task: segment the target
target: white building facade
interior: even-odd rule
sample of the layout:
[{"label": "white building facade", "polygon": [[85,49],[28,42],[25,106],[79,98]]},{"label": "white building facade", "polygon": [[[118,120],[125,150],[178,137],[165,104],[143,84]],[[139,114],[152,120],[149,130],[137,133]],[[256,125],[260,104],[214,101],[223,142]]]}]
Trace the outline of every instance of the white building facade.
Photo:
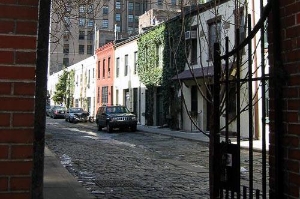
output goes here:
[{"label": "white building facade", "polygon": [[[70,85],[74,85],[74,88],[71,88],[73,92],[72,100],[71,105],[73,107],[80,107],[87,111],[92,115],[95,115],[95,71],[96,63],[95,56],[92,56],[79,62],[65,69],[65,70],[70,71],[74,71],[74,82]],[[54,94],[56,89],[56,85],[59,81],[59,77],[64,71],[60,71],[53,74],[48,77],[48,89],[50,96],[50,104],[53,105],[55,104],[51,98]]]},{"label": "white building facade", "polygon": [[[188,55],[188,64],[186,64],[185,71],[179,74],[179,79],[183,82],[182,86],[183,96],[181,96],[185,103],[187,108],[182,107],[183,121],[181,121],[183,130],[192,131],[198,131],[199,128],[205,132],[209,132],[211,127],[211,118],[213,110],[212,104],[213,96],[213,46],[216,41],[220,43],[221,56],[225,54],[225,37],[229,38],[229,52],[235,47],[236,37],[236,28],[240,29],[239,35],[242,42],[247,36],[247,14],[251,14],[252,27],[257,23],[259,12],[259,5],[246,4],[239,1],[238,7],[235,7],[234,1],[222,1],[224,2],[209,8],[205,3],[203,9],[199,9],[199,13],[194,15],[192,18],[191,28],[185,32],[186,41],[190,41],[191,43]],[[249,85],[242,82],[240,92],[241,92],[240,107],[235,107],[236,101],[232,98],[230,100],[228,109],[232,108],[232,115],[230,112],[229,117],[233,118],[236,114],[237,109],[243,110],[240,115],[241,121],[243,121],[241,125],[241,137],[249,138],[249,119],[247,106],[249,105],[248,94]],[[261,95],[259,94],[260,87],[257,83],[253,83],[253,90],[252,92],[255,97],[253,101],[255,113],[253,115],[253,119],[254,137],[259,138],[261,129],[261,119],[262,113],[260,109],[261,103],[259,100]],[[252,49],[256,49],[252,52],[253,61],[252,65],[253,77],[259,76],[260,60],[260,48],[259,39],[257,35],[252,41]],[[241,51],[240,74],[241,78],[247,77],[248,67],[247,46]],[[235,120],[229,124],[229,131],[235,133],[237,129]],[[225,124],[225,114],[220,117],[221,129]],[[235,68],[234,64],[236,64],[234,59],[230,58],[229,64]],[[236,74],[236,69],[230,71],[233,78]],[[226,65],[223,59],[221,65]],[[230,92],[235,93],[234,88]],[[268,69],[264,72],[268,73]],[[192,77],[196,76],[196,80]]]},{"label": "white building facade", "polygon": [[137,37],[133,37],[115,45],[115,63],[114,68],[115,66],[114,83],[114,104],[118,104],[125,105],[130,111],[135,113],[138,118],[138,122],[143,125],[145,124],[145,119],[144,115],[145,111],[145,86],[140,82],[139,77],[137,73],[137,62],[138,56],[137,58],[138,52]]}]

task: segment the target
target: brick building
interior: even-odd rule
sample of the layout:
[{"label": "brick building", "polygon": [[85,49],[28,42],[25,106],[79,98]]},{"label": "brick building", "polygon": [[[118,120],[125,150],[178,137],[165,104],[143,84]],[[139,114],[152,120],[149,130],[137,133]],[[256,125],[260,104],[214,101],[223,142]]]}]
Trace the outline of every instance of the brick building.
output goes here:
[{"label": "brick building", "polygon": [[299,92],[300,84],[299,77],[300,61],[299,57],[300,15],[299,11],[300,1],[272,1],[272,12],[269,18],[269,30],[268,35],[269,39],[270,65],[271,84],[270,95],[270,154],[270,198],[299,198],[300,191],[299,187],[300,183],[300,176],[299,172],[300,168],[300,150],[299,146],[300,124],[300,96]]},{"label": "brick building", "polygon": [[[45,100],[41,100],[46,94],[46,84],[48,36],[49,23],[46,22],[49,17],[47,10],[50,10],[50,1],[26,0],[2,0],[0,3],[0,169],[0,199],[15,198],[21,199],[36,198],[41,198],[43,183],[43,156],[44,142],[43,142],[45,122],[43,109],[45,109]],[[43,10],[43,14],[46,18],[39,16],[39,8]],[[42,108],[39,113],[34,110],[38,108]],[[38,25],[39,19],[44,22]],[[40,158],[35,157],[38,153]],[[35,119],[40,116],[42,119]]]}]

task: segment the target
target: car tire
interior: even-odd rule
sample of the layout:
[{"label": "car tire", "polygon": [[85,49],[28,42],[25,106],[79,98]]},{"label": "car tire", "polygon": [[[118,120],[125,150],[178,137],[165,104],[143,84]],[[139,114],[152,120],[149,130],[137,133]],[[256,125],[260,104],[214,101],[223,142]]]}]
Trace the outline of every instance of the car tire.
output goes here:
[{"label": "car tire", "polygon": [[97,123],[98,131],[101,131],[103,127],[98,124]]},{"label": "car tire", "polygon": [[136,124],[135,126],[131,126],[131,130],[132,132],[136,132],[137,128]]},{"label": "car tire", "polygon": [[110,133],[114,130],[113,129],[109,124],[108,122],[106,128],[107,126],[107,132]]}]

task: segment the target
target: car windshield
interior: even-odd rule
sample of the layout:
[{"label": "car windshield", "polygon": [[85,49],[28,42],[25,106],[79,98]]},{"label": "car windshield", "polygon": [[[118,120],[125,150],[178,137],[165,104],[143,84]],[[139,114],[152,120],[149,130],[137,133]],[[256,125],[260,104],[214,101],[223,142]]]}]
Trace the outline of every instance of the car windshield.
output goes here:
[{"label": "car windshield", "polygon": [[53,109],[56,110],[65,110],[67,108],[60,106],[54,106]]},{"label": "car windshield", "polygon": [[83,109],[81,108],[71,108],[69,112],[76,113],[83,112]]},{"label": "car windshield", "polygon": [[107,109],[107,113],[128,113],[129,111],[126,107],[118,106],[114,107],[108,107]]}]

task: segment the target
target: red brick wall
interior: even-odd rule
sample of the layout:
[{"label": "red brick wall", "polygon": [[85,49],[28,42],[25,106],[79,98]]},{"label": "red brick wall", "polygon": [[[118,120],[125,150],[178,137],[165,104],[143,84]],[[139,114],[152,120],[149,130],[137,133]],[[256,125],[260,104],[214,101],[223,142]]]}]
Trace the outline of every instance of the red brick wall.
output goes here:
[{"label": "red brick wall", "polygon": [[31,175],[33,167],[33,148],[34,102],[35,80],[36,45],[37,35],[38,9],[38,0],[1,0],[0,3],[0,199],[12,198],[16,198],[20,199],[31,198],[30,190],[31,188]]},{"label": "red brick wall", "polygon": [[[96,91],[95,108],[96,112],[103,103],[102,100],[102,87],[107,85],[109,94],[108,95],[108,104],[112,104],[113,97],[112,99],[113,91],[113,89],[111,89],[113,85],[114,79],[114,59],[115,61],[114,52],[114,43],[113,42],[106,44],[96,50],[96,54],[97,58],[96,63]],[[108,58],[110,58],[110,75],[108,78]],[[105,76],[103,79],[103,60],[105,60]],[[100,60],[100,78],[98,78],[98,72],[99,74],[98,68],[98,64]],[[98,87],[100,88],[99,93],[98,95]],[[98,97],[99,94],[99,103],[97,98]]]},{"label": "red brick wall", "polygon": [[283,78],[287,81],[283,85],[283,107],[282,114],[283,120],[281,124],[282,130],[281,132],[276,131],[275,115],[275,107],[276,105],[274,100],[276,94],[275,89],[271,83],[270,101],[271,99],[270,108],[270,145],[270,178],[271,198],[279,198],[271,193],[276,193],[275,150],[275,132],[281,134],[282,152],[282,160],[283,166],[281,171],[283,174],[283,190],[284,198],[291,198],[293,199],[300,198],[300,191],[299,187],[300,183],[300,117],[300,48],[300,2],[293,0],[280,0],[280,7],[281,29],[272,29],[273,18],[271,17],[269,21],[269,34],[268,32],[270,47],[270,57],[271,75],[277,73],[274,69],[273,52],[275,39],[273,39],[275,31],[279,31],[282,39],[281,46],[281,51],[283,67],[284,71],[286,71],[287,78]]}]

